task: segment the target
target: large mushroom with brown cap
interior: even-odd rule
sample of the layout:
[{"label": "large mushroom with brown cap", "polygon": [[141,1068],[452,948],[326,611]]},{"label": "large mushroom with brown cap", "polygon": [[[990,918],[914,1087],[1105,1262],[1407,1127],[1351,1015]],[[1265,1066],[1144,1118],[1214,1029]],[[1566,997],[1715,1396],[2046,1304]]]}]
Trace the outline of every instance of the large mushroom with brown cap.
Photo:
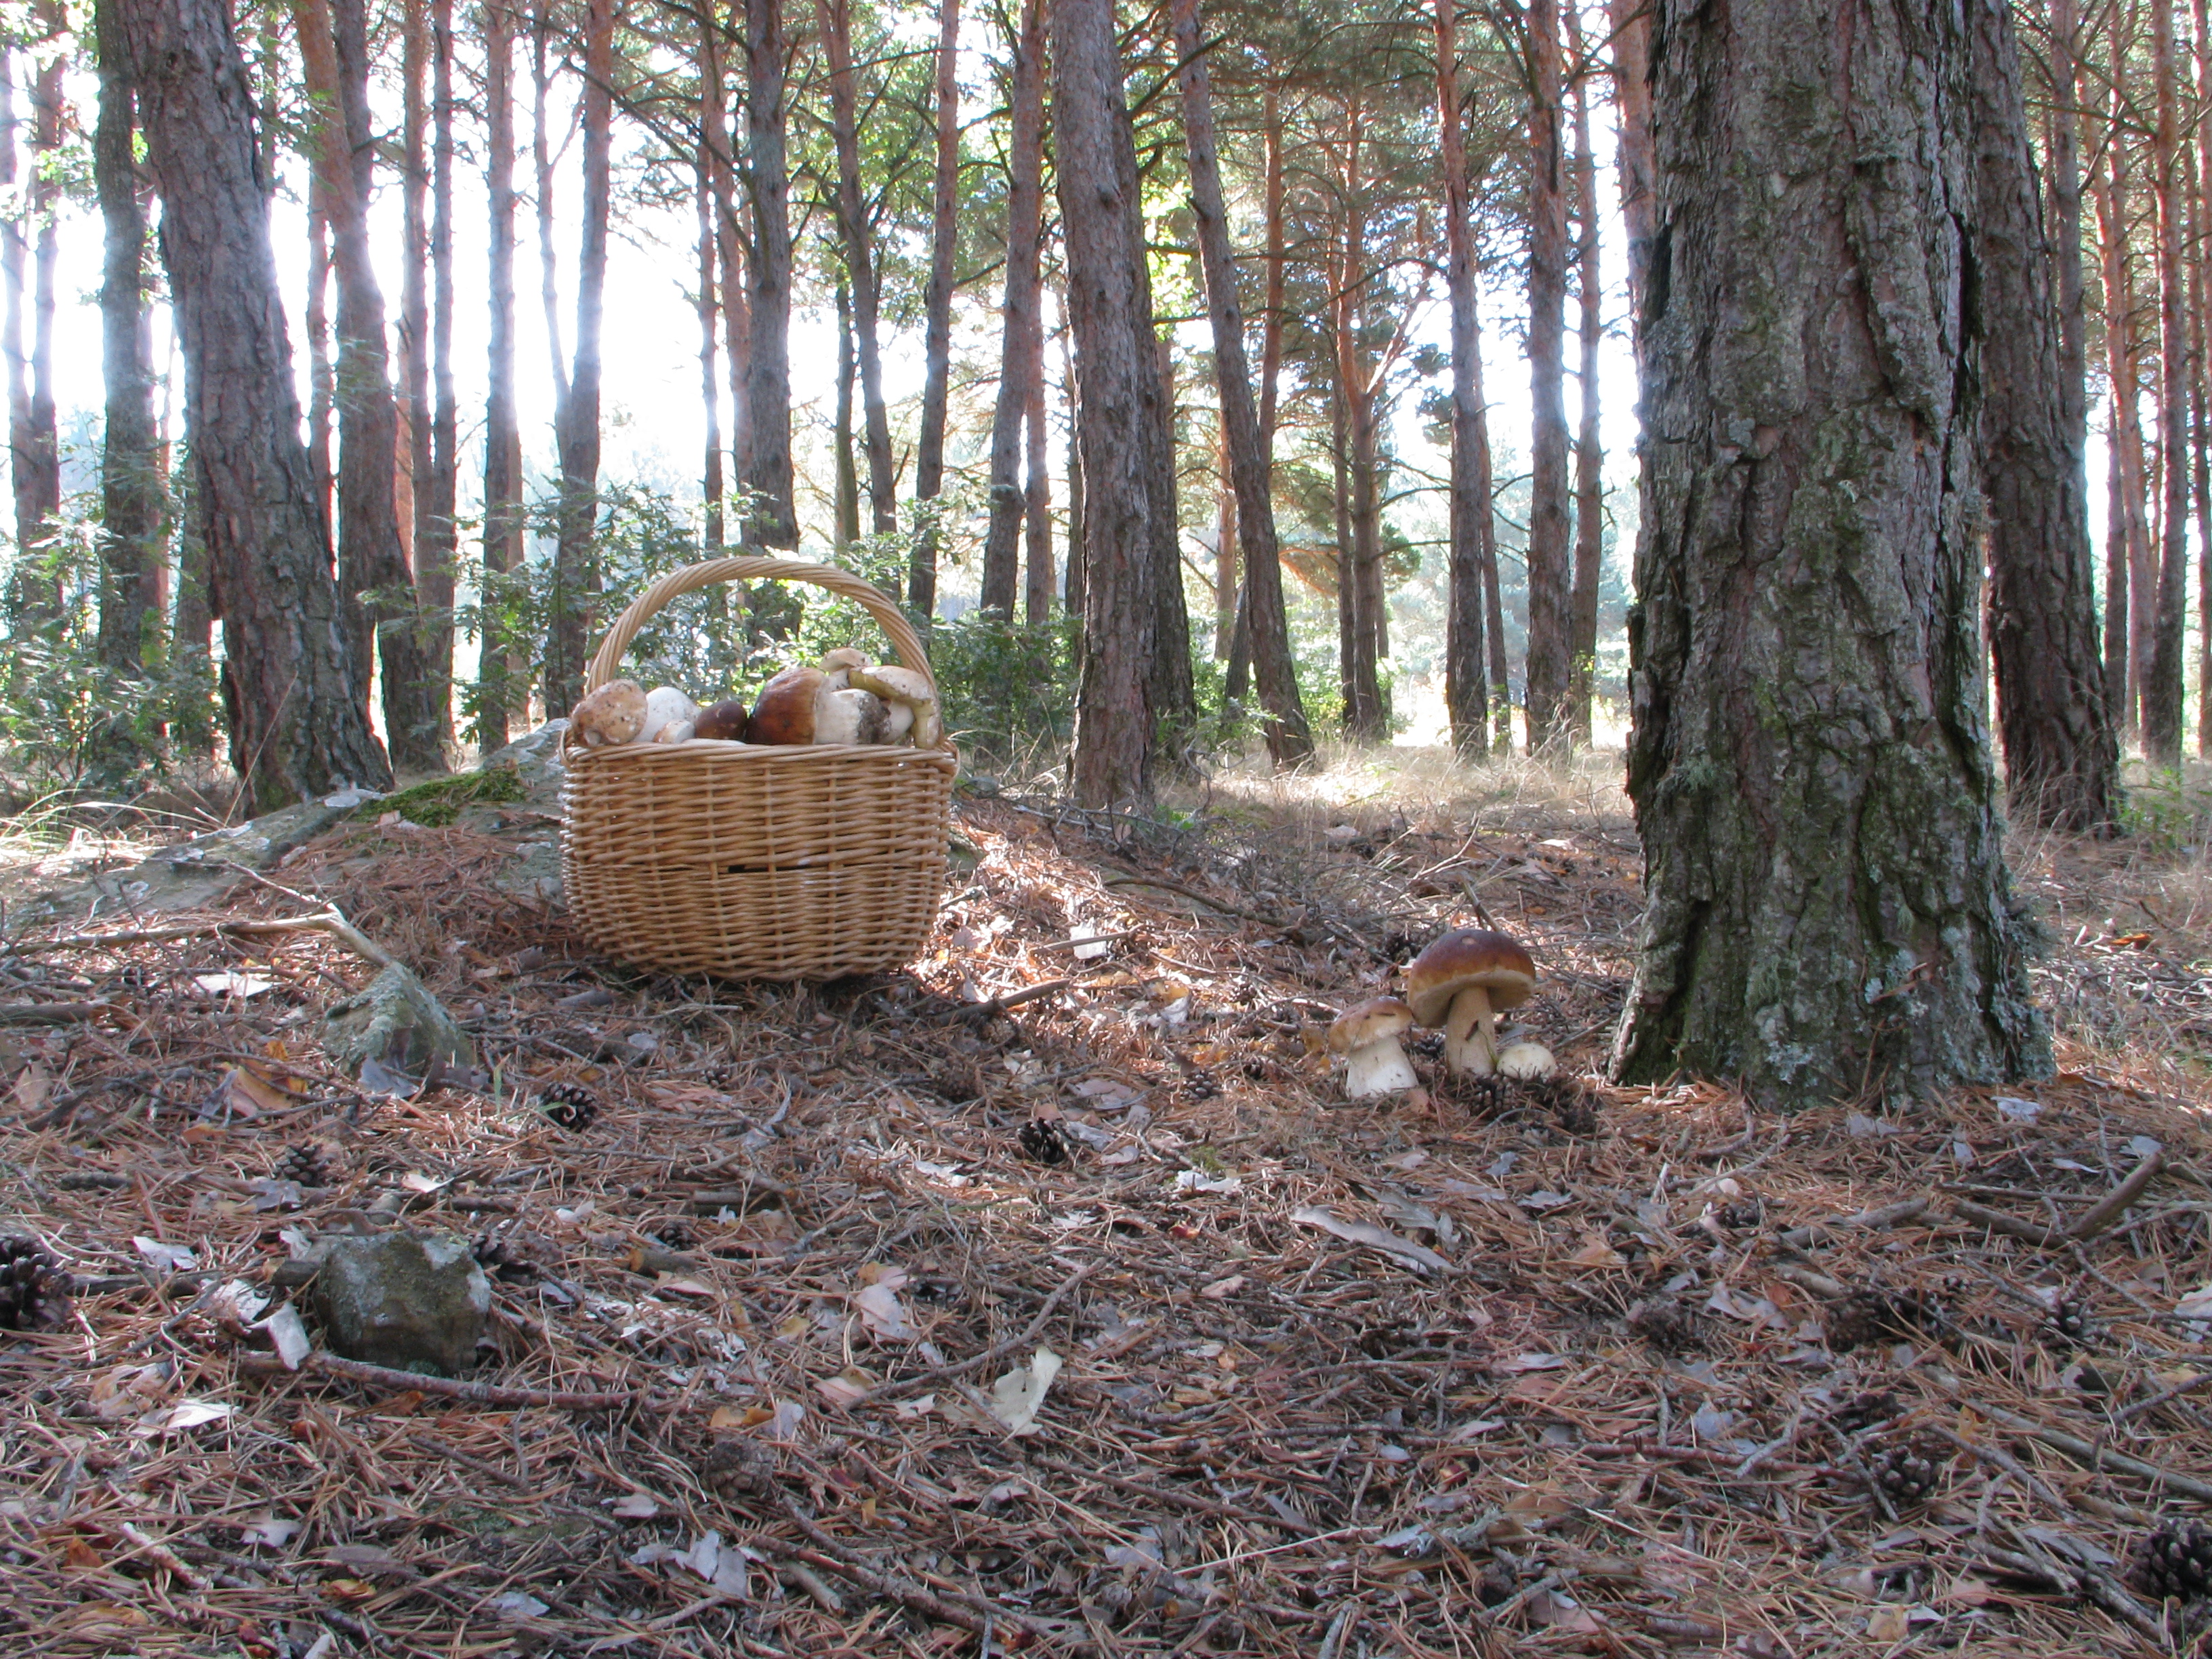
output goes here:
[{"label": "large mushroom with brown cap", "polygon": [[1399,1038],[1415,1024],[1413,1012],[1402,1000],[1381,996],[1345,1012],[1330,1026],[1327,1040],[1330,1051],[1347,1057],[1346,1093],[1352,1100],[1418,1087],[1419,1079],[1401,1047]]},{"label": "large mushroom with brown cap", "polygon": [[619,678],[604,684],[578,702],[570,713],[571,727],[586,746],[615,746],[636,741],[647,717],[648,695],[634,682]]},{"label": "large mushroom with brown cap", "polygon": [[1482,928],[1450,931],[1431,944],[1405,970],[1406,997],[1419,1024],[1445,1029],[1447,1062],[1454,1072],[1482,1075],[1492,1073],[1497,1067],[1496,1012],[1526,1002],[1535,983],[1535,967],[1527,950],[1508,934]]}]

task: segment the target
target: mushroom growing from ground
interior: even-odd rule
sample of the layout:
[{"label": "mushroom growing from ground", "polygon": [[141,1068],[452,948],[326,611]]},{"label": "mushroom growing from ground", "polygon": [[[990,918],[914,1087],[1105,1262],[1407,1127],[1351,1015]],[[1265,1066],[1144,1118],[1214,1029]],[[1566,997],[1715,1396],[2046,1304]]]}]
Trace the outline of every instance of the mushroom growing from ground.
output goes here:
[{"label": "mushroom growing from ground", "polygon": [[[895,664],[853,668],[850,681],[854,686],[871,692],[897,708],[908,709],[915,745],[923,748],[935,748],[943,737],[942,721],[935,691],[927,677],[914,670]],[[892,731],[893,740],[905,734],[903,727]]]},{"label": "mushroom growing from ground", "polygon": [[695,701],[678,688],[663,685],[647,694],[646,718],[637,740],[648,743],[675,744],[688,741],[694,735],[696,722],[702,711]]},{"label": "mushroom growing from ground", "polygon": [[1497,1071],[1501,1076],[1519,1080],[1534,1081],[1551,1078],[1556,1068],[1555,1060],[1551,1051],[1542,1044],[1531,1040],[1522,1039],[1508,1044],[1499,1050],[1497,1058]]},{"label": "mushroom growing from ground", "polygon": [[1389,996],[1371,1000],[1344,1012],[1330,1026],[1327,1041],[1330,1051],[1347,1057],[1346,1094],[1352,1099],[1415,1088],[1419,1079],[1400,1046],[1399,1037],[1414,1024],[1414,1014],[1404,1001]]},{"label": "mushroom growing from ground", "polygon": [[586,746],[620,745],[635,741],[647,718],[647,696],[635,683],[620,679],[607,683],[579,701],[569,715],[572,727]]},{"label": "mushroom growing from ground", "polygon": [[1481,928],[1449,931],[1428,946],[1404,971],[1407,998],[1419,1023],[1445,1029],[1447,1061],[1454,1072],[1483,1075],[1497,1070],[1496,1012],[1526,1002],[1536,981],[1534,965],[1526,949],[1506,934]]},{"label": "mushroom growing from ground", "polygon": [[764,685],[746,730],[749,742],[774,745],[874,744],[888,741],[889,714],[883,701],[869,691],[842,687],[832,682],[841,670],[826,674],[820,668],[801,665],[782,670]]},{"label": "mushroom growing from ground", "polygon": [[750,714],[743,700],[732,698],[716,702],[700,712],[695,725],[693,737],[702,739],[741,741],[744,738]]}]

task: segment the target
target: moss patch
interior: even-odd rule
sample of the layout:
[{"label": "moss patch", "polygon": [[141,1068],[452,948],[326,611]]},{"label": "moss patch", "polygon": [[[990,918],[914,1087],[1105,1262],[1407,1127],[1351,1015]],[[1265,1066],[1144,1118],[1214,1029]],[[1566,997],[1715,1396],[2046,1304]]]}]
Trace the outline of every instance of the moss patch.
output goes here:
[{"label": "moss patch", "polygon": [[476,805],[524,801],[528,793],[516,769],[502,766],[422,782],[365,804],[353,814],[358,819],[374,820],[387,812],[398,811],[405,821],[427,827],[441,827],[452,823],[464,809]]}]

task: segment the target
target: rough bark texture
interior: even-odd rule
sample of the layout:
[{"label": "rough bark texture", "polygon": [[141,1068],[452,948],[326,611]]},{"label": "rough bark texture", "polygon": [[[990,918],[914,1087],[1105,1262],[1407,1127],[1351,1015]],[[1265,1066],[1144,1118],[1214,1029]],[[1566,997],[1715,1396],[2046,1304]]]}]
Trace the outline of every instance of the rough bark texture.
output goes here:
[{"label": "rough bark texture", "polygon": [[2187,400],[2188,359],[2185,299],[2181,254],[2183,194],[2172,0],[2153,0],[2154,74],[2157,91],[2154,152],[2160,337],[2160,424],[2163,504],[2148,662],[2142,688],[2142,729],[2145,757],[2156,766],[2177,767],[2182,754],[2185,628],[2189,492]]},{"label": "rough bark texture", "polygon": [[133,159],[134,111],[113,0],[96,0],[94,15],[100,99],[93,143],[95,187],[104,226],[104,263],[101,290],[105,422],[101,465],[101,576],[97,649],[103,665],[133,679],[160,653],[165,583],[165,489],[155,415],[149,327],[144,296],[147,225]]},{"label": "rough bark texture", "polygon": [[842,550],[860,538],[859,480],[854,444],[854,406],[856,374],[849,289],[842,282],[836,288],[837,345],[833,438],[835,457],[834,545]]},{"label": "rough bark texture", "polygon": [[1035,347],[1022,368],[1025,388],[1027,450],[1026,517],[1025,619],[1032,628],[1048,622],[1055,584],[1051,533],[1048,441],[1042,331],[1040,325]]},{"label": "rough bark texture", "polygon": [[1817,0],[1732,9],[1660,0],[1653,122],[1661,198],[1650,279],[1644,507],[1631,632],[1632,714],[1627,778],[1646,852],[1648,900],[1634,983],[1614,1044],[1614,1074],[1644,1081],[1685,1071],[1739,1079],[1768,1109],[2046,1073],[2049,1043],[2025,976],[2026,927],[2014,914],[1986,732],[1974,520],[1978,360],[1984,332],[1960,228],[1972,222],[1972,101],[1964,15],[1890,0],[1860,6],[1843,30]]},{"label": "rough bark texture", "polygon": [[747,539],[771,549],[798,545],[791,444],[788,344],[792,258],[786,155],[785,40],[780,0],[745,0],[747,61],[746,122],[753,228],[741,480],[754,496]]},{"label": "rough bark texture", "polygon": [[557,434],[562,477],[550,631],[546,652],[545,694],[548,711],[567,711],[581,696],[587,647],[596,626],[596,600],[600,584],[595,547],[600,447],[601,342],[611,197],[610,166],[613,40],[619,0],[589,0],[585,15],[585,86],[581,101],[583,217],[578,270],[574,354]]},{"label": "rough bark texture", "polygon": [[[1182,579],[1176,458],[1176,400],[1172,343],[1164,334],[1154,334],[1154,359],[1161,388],[1153,420],[1146,428],[1152,474],[1148,524],[1154,569],[1151,703],[1162,761],[1180,774],[1189,770],[1182,740],[1196,717],[1188,616]],[[1132,143],[1123,185],[1129,201],[1139,201],[1140,191]],[[1146,260],[1139,264],[1141,313],[1153,315]],[[1142,220],[1134,224],[1142,247]]]},{"label": "rough bark texture", "polygon": [[353,692],[354,675],[331,573],[331,551],[305,449],[255,151],[253,97],[220,0],[117,0],[150,161],[165,204],[161,238],[185,359],[187,422],[196,475],[194,511],[206,550],[212,607],[224,620],[223,692],[233,761],[245,785],[244,810],[255,814],[351,782],[384,787],[391,772]]},{"label": "rough bark texture", "polygon": [[1313,754],[1313,742],[1292,669],[1267,455],[1251,389],[1244,340],[1244,319],[1229,240],[1198,0],[1174,0],[1171,21],[1178,56],[1184,129],[1203,277],[1212,334],[1221,422],[1246,602],[1244,607],[1270,756],[1277,766],[1297,765]]},{"label": "rough bark texture", "polygon": [[1464,759],[1486,759],[1490,750],[1489,713],[1484,658],[1483,573],[1492,526],[1490,465],[1482,394],[1472,208],[1458,88],[1455,0],[1436,0],[1435,27],[1452,364],[1452,419],[1445,663],[1445,695],[1454,748]]},{"label": "rough bark texture", "polygon": [[702,550],[708,558],[719,556],[725,542],[724,476],[720,416],[720,331],[716,236],[710,162],[703,143],[696,160],[695,196],[697,270],[695,315],[699,331],[698,360],[700,368],[703,428],[702,485],[704,518]]},{"label": "rough bark texture", "polygon": [[[960,0],[939,0],[939,33],[935,64],[936,148],[933,181],[930,273],[924,299],[925,379],[915,459],[916,501],[931,501],[941,493],[950,374],[951,315],[958,240],[959,112],[957,73]],[[927,620],[935,611],[939,528],[933,516],[926,515],[918,527],[909,562],[908,599],[912,611]],[[1032,4],[1024,8],[1024,44],[1031,32]],[[1042,52],[1042,24],[1035,27],[1036,52]],[[1033,614],[1038,607],[1033,591],[1030,603]]]},{"label": "rough bark texture", "polygon": [[520,714],[527,681],[508,676],[506,655],[517,643],[498,623],[495,593],[501,578],[521,567],[525,551],[520,439],[515,395],[515,131],[512,66],[516,15],[511,0],[489,0],[485,9],[487,173],[489,217],[488,394],[485,432],[484,512],[482,562],[487,594],[481,634],[477,737],[481,753],[489,754],[508,741],[510,713]]},{"label": "rough bark texture", "polygon": [[[2208,335],[2212,335],[2212,283],[2207,281],[2205,265],[2208,232],[2212,234],[2212,6],[2205,0],[2193,0],[2192,15],[2197,118],[2191,196],[2194,257],[2191,261],[2195,357],[2191,375],[2195,428],[2192,457],[2198,521],[2197,750],[2200,758],[2212,758],[2212,429],[2208,429],[2207,368]],[[2061,7],[2070,12],[2070,0],[2057,0],[2053,16]],[[2079,240],[2078,199],[2075,209],[2075,241]]]},{"label": "rough bark texture", "polygon": [[896,532],[896,487],[878,347],[878,289],[866,204],[862,187],[859,152],[856,78],[851,59],[850,13],[848,0],[816,0],[827,64],[837,179],[835,200],[841,247],[849,279],[861,399],[872,533],[882,537]]},{"label": "rough bark texture", "polygon": [[1011,617],[1018,584],[1019,533],[1027,511],[1020,473],[1032,362],[1042,364],[1042,340],[1040,270],[1042,214],[1043,89],[1047,67],[1042,0],[1025,0],[1011,68],[1007,214],[1000,367],[989,452],[988,518],[980,570],[980,606]]},{"label": "rough bark texture", "polygon": [[1531,0],[1527,8],[1530,137],[1528,349],[1531,392],[1531,506],[1526,550],[1528,608],[1524,696],[1528,744],[1531,754],[1566,738],[1571,655],[1569,547],[1568,436],[1564,403],[1564,343],[1568,234],[1559,0]]},{"label": "rough bark texture", "polygon": [[2011,815],[2019,823],[2073,832],[2110,833],[2117,805],[2117,744],[2104,707],[2093,562],[2087,524],[2084,403],[2079,378],[2068,384],[2051,248],[2044,234],[2022,93],[2018,49],[2008,10],[1995,0],[1973,0],[1971,10],[1973,57],[1976,229],[1972,247],[1983,314],[2003,320],[1984,340],[1981,461],[1988,529],[1989,625]]},{"label": "rough bark texture", "polygon": [[[1586,82],[1578,76],[1573,89],[1574,173],[1577,223],[1576,265],[1578,304],[1579,421],[1574,447],[1575,532],[1570,611],[1570,674],[1568,734],[1577,744],[1588,745],[1592,736],[1599,591],[1603,556],[1603,491],[1598,361],[1602,324],[1595,162],[1591,148]],[[1569,46],[1578,62],[1584,56],[1577,0],[1569,0],[1565,11]]]},{"label": "rough bark texture", "polygon": [[1133,143],[1125,99],[1111,0],[1050,0],[1053,117],[1072,324],[1079,386],[1076,420],[1083,491],[1084,641],[1070,780],[1076,799],[1091,807],[1151,797],[1155,733],[1152,694],[1157,574],[1151,535],[1157,477],[1150,450],[1163,415],[1138,199]]},{"label": "rough bark texture", "polygon": [[415,568],[421,599],[430,708],[438,723],[437,739],[441,754],[453,744],[453,685],[459,453],[459,411],[452,352],[455,301],[453,258],[453,127],[452,0],[431,0],[432,100],[431,300],[430,339],[431,440],[428,476],[418,478],[416,489]]}]

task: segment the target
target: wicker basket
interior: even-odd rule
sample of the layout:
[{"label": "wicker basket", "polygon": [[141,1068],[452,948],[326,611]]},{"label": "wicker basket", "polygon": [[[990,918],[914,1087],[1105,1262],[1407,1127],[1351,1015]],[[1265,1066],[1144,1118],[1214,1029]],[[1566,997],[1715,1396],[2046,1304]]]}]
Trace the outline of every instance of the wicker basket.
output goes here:
[{"label": "wicker basket", "polygon": [[[943,889],[955,756],[949,738],[934,750],[901,746],[764,746],[709,740],[592,748],[564,738],[562,868],[568,908],[592,946],[641,968],[772,980],[818,980],[896,967],[914,958],[933,926]],[[872,586],[837,568],[762,556],[706,561],[660,578],[629,606],[602,641],[587,672],[586,692],[618,677],[619,662],[641,625],[672,598],[716,583],[761,579],[805,581],[858,601],[881,625],[902,663],[927,676],[930,671],[919,638],[891,601]]]}]

